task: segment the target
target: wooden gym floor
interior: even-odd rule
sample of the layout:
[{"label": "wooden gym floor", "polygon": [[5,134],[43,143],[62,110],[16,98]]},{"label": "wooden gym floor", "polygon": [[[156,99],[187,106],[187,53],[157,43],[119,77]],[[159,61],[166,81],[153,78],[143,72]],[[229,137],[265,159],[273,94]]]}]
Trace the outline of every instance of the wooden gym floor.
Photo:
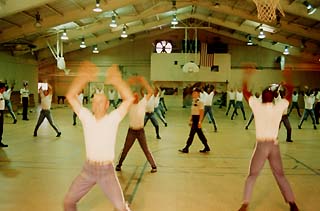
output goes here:
[{"label": "wooden gym floor", "polygon": [[[203,129],[211,147],[212,151],[206,154],[201,154],[197,151],[203,147],[196,136],[188,154],[182,154],[177,151],[184,146],[189,132],[188,121],[190,108],[182,108],[181,97],[165,96],[169,111],[166,116],[168,123],[168,127],[164,127],[160,122],[160,134],[162,138],[159,142],[155,137],[154,129],[150,121],[145,128],[149,147],[153,153],[158,166],[158,173],[150,174],[150,168],[137,142],[133,147],[123,165],[122,172],[117,173],[127,201],[131,203],[132,211],[233,211],[238,209],[241,203],[243,187],[255,141],[254,121],[250,126],[249,130],[244,130],[245,122],[240,114],[232,122],[225,114],[225,107],[221,109],[214,105],[213,109],[218,126],[218,133],[213,132],[213,128],[206,118],[203,124]],[[65,194],[75,176],[79,173],[85,158],[84,153],[84,144],[81,125],[72,126],[72,111],[67,106],[53,105],[52,113],[54,120],[63,133],[60,138],[55,138],[55,133],[46,120],[39,129],[37,137],[33,137],[33,130],[36,123],[38,113],[34,112],[29,115],[30,121],[22,121],[19,114],[17,125],[12,124],[12,117],[5,117],[3,141],[10,147],[0,149],[0,211],[55,211],[62,210],[62,202]],[[293,128],[293,143],[285,143],[286,132],[284,127],[280,127],[279,140],[285,173],[291,185],[296,197],[297,203],[302,211],[320,211],[320,125],[318,130],[314,130],[309,118],[303,125],[301,130],[296,129],[299,121],[298,116],[294,110],[290,117],[291,124]],[[267,162],[264,168],[257,180],[250,206],[250,210],[261,211],[278,211],[289,210],[282,197]],[[80,211],[92,211],[113,210],[112,205],[96,185],[80,202],[78,207]],[[121,151],[127,131],[128,122],[125,118],[120,126],[116,148],[116,159]],[[250,113],[246,103],[246,114],[248,119]]]}]

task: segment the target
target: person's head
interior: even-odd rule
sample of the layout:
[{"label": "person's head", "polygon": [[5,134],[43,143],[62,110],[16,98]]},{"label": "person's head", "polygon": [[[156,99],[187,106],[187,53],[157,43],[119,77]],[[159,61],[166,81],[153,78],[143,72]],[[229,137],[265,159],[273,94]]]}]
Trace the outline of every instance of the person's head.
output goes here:
[{"label": "person's head", "polygon": [[2,94],[5,90],[5,84],[1,82],[0,83],[0,93]]},{"label": "person's head", "polygon": [[293,91],[293,94],[296,95],[297,93],[297,91]]},{"label": "person's head", "polygon": [[138,98],[140,98],[138,92],[133,92],[133,95],[134,99],[133,104],[138,104],[138,103],[140,99]]},{"label": "person's head", "polygon": [[28,82],[26,80],[23,84],[23,85],[26,89],[28,86]]},{"label": "person's head", "polygon": [[192,94],[192,98],[195,99],[199,98],[200,96],[200,92],[201,92],[200,88],[196,87],[194,89],[193,87]]},{"label": "person's head", "polygon": [[92,112],[96,115],[104,115],[109,107],[109,102],[107,98],[104,94],[96,94],[98,93],[94,94],[92,101]]},{"label": "person's head", "polygon": [[49,95],[49,90],[44,90],[43,93],[45,96]]},{"label": "person's head", "polygon": [[273,102],[274,98],[274,92],[272,91],[268,88],[264,90],[263,89],[262,96],[262,103],[269,103]]},{"label": "person's head", "polygon": [[260,93],[259,92],[255,92],[255,97],[258,98],[260,97]]}]

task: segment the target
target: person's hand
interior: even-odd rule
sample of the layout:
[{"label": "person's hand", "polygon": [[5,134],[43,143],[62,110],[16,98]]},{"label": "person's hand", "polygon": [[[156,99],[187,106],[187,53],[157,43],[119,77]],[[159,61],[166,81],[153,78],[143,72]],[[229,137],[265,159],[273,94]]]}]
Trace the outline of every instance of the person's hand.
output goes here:
[{"label": "person's hand", "polygon": [[105,83],[108,84],[114,84],[118,82],[120,81],[118,80],[122,80],[121,72],[120,71],[118,65],[114,64],[112,66],[108,68],[106,72],[106,76]]},{"label": "person's hand", "polygon": [[91,81],[95,80],[96,77],[99,70],[98,69],[94,63],[87,61],[85,61],[80,63],[80,66],[78,70],[78,76],[82,78],[82,79],[86,79],[87,81]]},{"label": "person's hand", "polygon": [[202,126],[201,121],[199,121],[198,124],[198,128],[201,128]]}]

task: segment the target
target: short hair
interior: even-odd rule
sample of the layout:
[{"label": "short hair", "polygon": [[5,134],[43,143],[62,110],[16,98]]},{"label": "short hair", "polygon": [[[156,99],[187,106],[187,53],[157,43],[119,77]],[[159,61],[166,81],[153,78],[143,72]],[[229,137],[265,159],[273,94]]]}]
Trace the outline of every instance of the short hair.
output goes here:
[{"label": "short hair", "polygon": [[0,83],[0,88],[5,88],[5,83],[1,82]]},{"label": "short hair", "polygon": [[201,91],[199,87],[194,87],[192,91],[195,92],[199,92],[200,94]]}]

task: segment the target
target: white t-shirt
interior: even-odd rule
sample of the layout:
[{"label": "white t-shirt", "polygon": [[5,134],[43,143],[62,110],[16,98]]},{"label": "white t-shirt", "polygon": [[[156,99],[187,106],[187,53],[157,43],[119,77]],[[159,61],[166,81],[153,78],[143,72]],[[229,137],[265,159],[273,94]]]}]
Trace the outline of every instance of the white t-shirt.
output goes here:
[{"label": "white t-shirt", "polygon": [[29,97],[29,90],[24,88],[21,88],[20,91],[21,96],[24,97]]},{"label": "white t-shirt", "polygon": [[5,108],[5,100],[2,93],[0,93],[0,110],[4,110]]},{"label": "white t-shirt", "polygon": [[7,90],[3,92],[3,96],[5,100],[10,100],[11,95],[12,91],[10,87],[8,90],[7,88]]},{"label": "white t-shirt", "polygon": [[305,95],[304,97],[305,109],[313,109],[313,105],[315,101],[315,97],[312,93],[310,96]]},{"label": "white t-shirt", "polygon": [[203,101],[205,106],[211,106],[212,105],[213,95],[214,97],[214,93],[212,90],[212,93],[211,91],[209,95],[207,92],[205,92],[203,93],[204,97],[203,99],[205,99]]},{"label": "white t-shirt", "polygon": [[277,144],[277,138],[279,129],[279,125],[282,118],[282,114],[283,114],[285,109],[288,107],[289,103],[286,99],[281,99],[276,103],[263,103],[258,99],[254,97],[251,96],[249,99],[249,105],[251,108],[254,115],[255,120],[256,136],[257,141],[275,141]]},{"label": "white t-shirt", "polygon": [[298,102],[298,98],[299,94],[297,93],[298,94],[293,94],[292,97],[292,102]]},{"label": "white t-shirt", "polygon": [[146,96],[145,98],[144,96],[137,104],[133,104],[130,106],[129,113],[129,127],[133,129],[142,129],[144,126],[144,118],[146,110],[147,102]]},{"label": "white t-shirt", "polygon": [[114,100],[115,98],[115,96],[116,92],[114,91],[109,90],[108,93],[108,99],[110,100]]},{"label": "white t-shirt", "polygon": [[102,162],[109,161],[113,162],[115,155],[115,147],[116,137],[118,129],[119,124],[122,119],[117,109],[106,115],[101,119],[97,120],[91,112],[86,108],[82,107],[79,113],[79,118],[81,121],[83,126],[84,136],[86,151],[86,156],[88,160],[93,161]]},{"label": "white t-shirt", "polygon": [[81,105],[83,105],[83,101],[84,97],[83,93],[80,93],[78,96],[78,101],[79,101]]},{"label": "white t-shirt", "polygon": [[155,98],[153,94],[147,102],[146,111],[146,112],[150,113],[154,112],[155,104]]},{"label": "white t-shirt", "polygon": [[44,110],[50,110],[51,106],[52,96],[52,94],[48,94],[47,96],[44,95],[42,91],[40,92],[41,102],[41,108]]},{"label": "white t-shirt", "polygon": [[236,91],[236,101],[242,101],[243,99],[243,93],[241,92]]},{"label": "white t-shirt", "polygon": [[230,100],[235,100],[236,94],[234,91],[230,92],[232,91],[228,91],[229,99]]},{"label": "white t-shirt", "polygon": [[200,110],[203,110],[204,109],[204,105],[202,101],[199,99],[195,99],[197,100],[193,100],[191,108],[191,115],[200,115]]}]

